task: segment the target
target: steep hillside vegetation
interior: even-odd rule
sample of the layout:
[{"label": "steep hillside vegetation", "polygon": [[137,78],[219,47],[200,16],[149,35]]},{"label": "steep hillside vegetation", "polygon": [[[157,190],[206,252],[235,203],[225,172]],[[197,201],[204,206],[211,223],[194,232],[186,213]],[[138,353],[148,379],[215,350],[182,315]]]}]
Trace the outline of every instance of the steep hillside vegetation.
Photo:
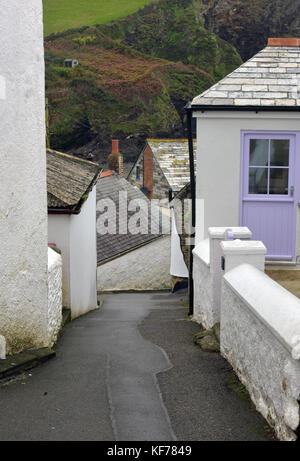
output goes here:
[{"label": "steep hillside vegetation", "polygon": [[300,0],[202,0],[204,8],[203,13],[205,21],[205,27],[209,30],[235,46],[244,60],[248,59],[256,53],[266,45],[268,37],[276,37],[293,36],[300,37]]},{"label": "steep hillside vegetation", "polygon": [[244,60],[251,57],[266,45],[268,37],[281,36],[300,36],[300,0],[161,0],[147,6],[142,10],[122,20],[109,25],[105,28],[113,37],[118,37],[135,48],[152,55],[198,65],[211,71],[217,76],[222,74],[226,65],[236,62],[236,58],[232,52],[232,48],[228,48],[221,39],[225,40],[236,48]]},{"label": "steep hillside vegetation", "polygon": [[187,0],[161,0],[157,3],[153,3],[137,13],[119,21],[111,23],[106,26],[99,26],[100,30],[116,39],[121,39],[123,43],[150,55],[194,65],[204,69],[219,79],[240,65],[242,61],[239,55],[232,46],[205,28],[205,20],[203,14],[203,5],[201,1]]},{"label": "steep hillside vegetation", "polygon": [[124,17],[136,11],[154,0],[65,0],[43,0],[44,14],[44,21],[45,35],[66,30],[72,28],[77,28],[83,26],[88,26],[100,23],[104,23]]},{"label": "steep hillside vegetation", "polygon": [[[65,149],[86,144],[96,136],[109,142],[111,135],[123,139],[127,137],[166,136],[182,136],[182,117],[184,104],[188,99],[201,92],[212,84],[214,80],[209,74],[195,67],[147,56],[114,41],[93,27],[78,31],[71,31],[48,39],[45,44],[47,58],[46,73],[46,89],[50,104],[51,140],[53,148]],[[63,67],[62,64],[65,57],[78,59],[80,65],[72,69]]]}]

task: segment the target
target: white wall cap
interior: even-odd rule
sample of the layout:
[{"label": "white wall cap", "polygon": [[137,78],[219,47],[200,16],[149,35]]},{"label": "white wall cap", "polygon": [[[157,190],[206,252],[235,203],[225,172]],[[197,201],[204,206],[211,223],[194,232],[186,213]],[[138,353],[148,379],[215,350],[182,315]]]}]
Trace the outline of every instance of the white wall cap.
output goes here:
[{"label": "white wall cap", "polygon": [[48,271],[51,271],[54,267],[58,266],[56,265],[62,266],[62,259],[61,255],[54,250],[52,248],[48,247]]},{"label": "white wall cap", "polygon": [[300,300],[269,277],[264,273],[252,265],[246,264],[242,264],[229,271],[224,276],[224,282],[229,285],[238,297],[248,306],[250,310],[277,338],[287,349],[295,360],[300,360]]},{"label": "white wall cap", "polygon": [[242,255],[249,254],[253,255],[254,254],[260,254],[265,255],[267,251],[266,247],[261,241],[245,240],[240,240],[239,239],[232,241],[223,241],[220,243],[224,256],[232,254],[237,255],[241,254]]},{"label": "white wall cap", "polygon": [[205,239],[205,240],[200,241],[194,249],[192,254],[200,259],[208,266],[210,265],[210,250],[209,239]]},{"label": "white wall cap", "polygon": [[229,227],[209,227],[208,230],[208,234],[211,239],[224,239],[227,230],[232,230],[233,234],[234,234],[234,238],[251,239],[252,237],[252,233],[249,229],[248,227],[241,227],[231,226],[233,227],[227,226]]}]

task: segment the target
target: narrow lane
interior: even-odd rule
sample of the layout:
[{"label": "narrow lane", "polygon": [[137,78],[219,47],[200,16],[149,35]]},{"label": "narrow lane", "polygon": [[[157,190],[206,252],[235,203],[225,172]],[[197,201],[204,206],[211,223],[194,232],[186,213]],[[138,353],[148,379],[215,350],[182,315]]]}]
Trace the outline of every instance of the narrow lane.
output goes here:
[{"label": "narrow lane", "polygon": [[271,438],[262,420],[247,401],[243,400],[228,384],[233,375],[226,361],[217,354],[206,354],[193,344],[192,336],[199,328],[196,324],[187,320],[182,296],[166,293],[106,295],[102,309],[91,313],[69,324],[63,331],[56,348],[57,357],[18,379],[0,387],[0,440],[97,440],[118,441],[151,440],[155,441],[188,440],[266,440]]}]

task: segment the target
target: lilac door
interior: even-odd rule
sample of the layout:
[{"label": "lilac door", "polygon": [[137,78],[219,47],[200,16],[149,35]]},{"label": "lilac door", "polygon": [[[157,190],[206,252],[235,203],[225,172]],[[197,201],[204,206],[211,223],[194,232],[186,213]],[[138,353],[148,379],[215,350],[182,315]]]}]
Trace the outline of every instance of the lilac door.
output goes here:
[{"label": "lilac door", "polygon": [[263,241],[267,249],[267,258],[278,260],[294,260],[295,252],[296,210],[294,196],[295,134],[265,134],[252,132],[243,134],[242,159],[241,211],[242,225],[249,227],[253,234],[253,239]]}]

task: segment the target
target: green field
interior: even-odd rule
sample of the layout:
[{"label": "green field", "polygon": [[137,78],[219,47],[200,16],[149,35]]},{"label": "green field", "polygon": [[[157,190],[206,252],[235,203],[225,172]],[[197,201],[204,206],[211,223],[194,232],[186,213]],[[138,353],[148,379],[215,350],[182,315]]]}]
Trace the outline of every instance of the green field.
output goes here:
[{"label": "green field", "polygon": [[105,23],[125,17],[135,12],[146,5],[153,2],[153,0],[43,0],[44,10],[44,21],[45,35],[73,28],[77,28],[83,26],[88,26],[96,24]]}]

